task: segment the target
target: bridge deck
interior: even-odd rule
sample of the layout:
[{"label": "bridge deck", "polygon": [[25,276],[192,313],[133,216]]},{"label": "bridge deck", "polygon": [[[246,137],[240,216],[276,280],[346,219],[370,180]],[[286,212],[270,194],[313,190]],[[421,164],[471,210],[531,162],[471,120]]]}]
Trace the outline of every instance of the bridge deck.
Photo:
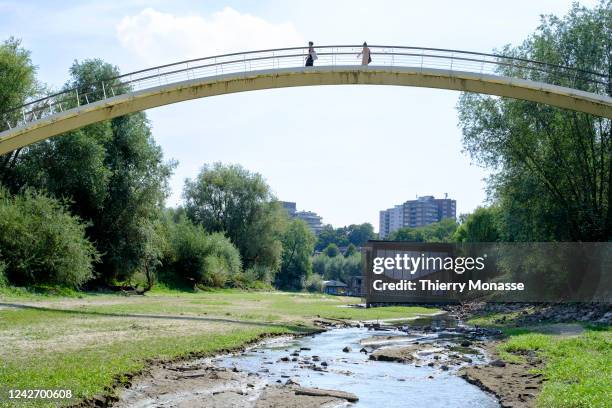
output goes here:
[{"label": "bridge deck", "polygon": [[[316,67],[302,68],[306,52],[305,48],[293,48],[247,52],[180,62],[135,72],[95,84],[91,84],[85,89],[71,89],[30,103],[10,112],[1,114],[5,130],[0,133],[0,154],[94,123],[122,115],[187,100],[237,92],[276,88],[324,85],[388,85],[426,87],[487,94],[526,100],[604,117],[612,118],[612,99],[608,94],[610,85],[602,74],[584,71],[516,58],[460,51],[404,47],[371,46],[373,62],[371,66],[361,66],[355,57],[361,48],[353,46],[316,47],[320,51]],[[575,89],[569,85],[573,85],[590,91]]]}]

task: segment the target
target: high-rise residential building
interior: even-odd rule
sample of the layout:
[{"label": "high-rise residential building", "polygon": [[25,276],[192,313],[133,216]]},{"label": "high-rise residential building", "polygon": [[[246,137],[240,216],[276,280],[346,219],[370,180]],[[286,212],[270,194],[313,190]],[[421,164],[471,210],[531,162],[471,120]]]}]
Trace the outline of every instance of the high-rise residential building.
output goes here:
[{"label": "high-rise residential building", "polygon": [[297,211],[296,203],[292,202],[280,201],[281,204],[291,218],[296,218],[305,221],[313,233],[317,235],[323,230],[322,217],[314,212],[310,211]]},{"label": "high-rise residential building", "polygon": [[322,217],[314,212],[308,211],[299,211],[294,214],[294,218],[300,219],[306,222],[314,234],[317,235],[323,230]]},{"label": "high-rise residential building", "polygon": [[282,206],[287,212],[289,215],[289,216],[293,217],[295,214],[297,210],[296,209],[296,204],[297,203],[293,202],[280,201],[280,202]]},{"label": "high-rise residential building", "polygon": [[386,238],[392,232],[402,227],[404,223],[404,209],[402,203],[386,210],[380,211],[379,220],[379,235],[381,239]]},{"label": "high-rise residential building", "polygon": [[432,196],[423,196],[413,200],[409,200],[402,204],[386,210],[380,211],[379,220],[379,237],[382,239],[388,238],[389,235],[396,230],[403,227],[409,227],[413,228],[420,227],[434,223],[446,218],[456,218],[456,201],[446,197],[442,199],[437,199]]}]

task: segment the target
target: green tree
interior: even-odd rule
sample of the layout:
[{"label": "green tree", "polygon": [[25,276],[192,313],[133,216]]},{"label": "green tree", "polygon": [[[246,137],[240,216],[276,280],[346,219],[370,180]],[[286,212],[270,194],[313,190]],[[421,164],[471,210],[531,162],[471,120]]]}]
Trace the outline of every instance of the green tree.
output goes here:
[{"label": "green tree", "polygon": [[[154,142],[145,113],[135,113],[85,127],[31,146],[22,150],[7,183],[13,192],[27,186],[44,190],[56,197],[69,199],[72,213],[89,222],[87,234],[102,255],[102,261],[97,268],[101,278],[106,281],[128,279],[143,267],[144,257],[150,247],[147,238],[154,236],[143,233],[143,226],[159,217],[167,191],[167,182],[173,167],[173,163],[164,163],[160,146]],[[72,78],[66,85],[66,89],[77,87],[84,93],[94,94],[101,91],[97,84],[119,74],[118,69],[97,59],[74,63],[70,70]]]},{"label": "green tree", "polygon": [[377,238],[373,227],[370,223],[365,223],[361,224],[352,224],[348,226],[338,228],[334,228],[330,225],[325,225],[318,238],[315,248],[318,251],[322,251],[330,244],[334,244],[340,247],[344,247],[350,244],[359,247],[363,246],[368,240]]},{"label": "green tree", "polygon": [[340,254],[340,251],[338,247],[335,243],[331,243],[324,249],[323,253],[327,256],[331,258],[336,257]]},{"label": "green tree", "polygon": [[451,218],[447,218],[438,222],[416,228],[404,227],[392,232],[389,237],[390,240],[412,242],[453,242],[453,236],[457,228],[457,223],[455,219]]},{"label": "green tree", "polygon": [[499,210],[494,207],[478,207],[474,212],[466,216],[455,232],[454,236],[454,240],[458,242],[495,242],[499,240],[500,236],[498,224]]},{"label": "green tree", "polygon": [[145,280],[144,292],[151,290],[158,279],[157,273],[161,266],[163,266],[162,260],[168,249],[169,244],[167,240],[168,236],[160,219],[152,221],[146,219],[141,221],[138,232],[139,236],[138,242],[142,242],[138,247],[141,252],[138,257],[141,261],[141,267]]},{"label": "green tree", "polygon": [[[7,121],[13,127],[21,114],[19,110],[13,110],[24,104],[30,98],[36,95],[38,88],[36,78],[36,68],[33,64],[30,57],[30,52],[22,47],[20,40],[12,37],[0,44],[0,113],[5,113],[0,119],[0,130],[8,129]],[[15,160],[19,153],[17,151],[0,156],[0,183],[5,182],[5,174],[14,166]]]},{"label": "green tree", "polygon": [[[460,122],[463,132],[463,144],[474,160],[494,171],[489,181],[491,197],[500,207],[500,239],[507,241],[607,241],[612,239],[612,133],[611,120],[525,101],[471,94],[463,94],[459,103]],[[505,46],[503,54],[555,64],[568,65],[584,71],[580,74],[569,77],[542,70],[527,70],[517,64],[501,67],[499,73],[568,86],[585,91],[612,94],[611,80],[612,76],[612,9],[610,1],[602,1],[591,10],[575,3],[565,17],[544,16],[538,29],[518,47]],[[585,71],[602,73],[596,76]]]},{"label": "green tree", "polygon": [[354,255],[356,252],[357,254],[357,249],[355,245],[351,243],[347,248],[347,249],[344,255],[347,257]]},{"label": "green tree", "polygon": [[329,257],[325,253],[321,253],[313,257],[312,262],[314,271],[316,275],[320,275],[329,280],[337,280],[348,283],[353,276],[359,276],[362,274],[361,253],[357,252],[352,255],[346,257],[340,256]]},{"label": "green tree", "polygon": [[425,242],[425,239],[423,235],[422,231],[417,228],[403,227],[396,230],[389,234],[389,240],[393,241],[416,242]]},{"label": "green tree", "polygon": [[312,268],[314,273],[320,275],[320,276],[324,276],[326,271],[327,262],[329,258],[324,253],[320,253],[315,256],[313,256],[312,261]]},{"label": "green tree", "polygon": [[319,234],[315,248],[317,251],[321,251],[325,249],[328,245],[333,243],[337,246],[346,246],[350,243],[347,237],[345,229],[343,228],[334,229],[332,225],[325,225],[322,230]]},{"label": "green tree", "polygon": [[453,218],[445,218],[438,222],[427,225],[421,228],[423,232],[423,236],[426,242],[453,242],[453,236],[458,226],[457,221]]},{"label": "green tree", "polygon": [[[36,68],[33,64],[30,57],[30,52],[21,46],[21,40],[11,37],[0,44],[0,96],[0,112],[5,113],[24,104],[28,99],[36,95],[38,88],[36,77]],[[17,111],[13,116],[2,117],[3,121],[10,120],[15,120],[22,113]],[[8,126],[4,121],[1,125],[2,129]]]},{"label": "green tree", "polygon": [[283,248],[281,270],[276,276],[276,286],[282,289],[298,290],[302,289],[307,278],[312,272],[311,255],[314,250],[314,246],[316,239],[306,223],[301,220],[293,220],[289,225],[283,236],[282,241]]},{"label": "green tree", "polygon": [[348,241],[352,244],[357,247],[361,247],[365,245],[367,241],[375,238],[376,236],[373,226],[369,223],[364,223],[362,224],[354,224],[350,225],[347,229],[347,235]]},{"label": "green tree", "polygon": [[276,272],[280,266],[282,247],[280,239],[285,227],[286,215],[279,204],[274,198],[269,187],[261,175],[250,172],[239,165],[226,165],[216,163],[212,165],[205,165],[195,180],[187,179],[184,192],[186,214],[195,223],[202,226],[208,231],[225,233],[240,251],[246,268],[256,265],[265,266]]}]

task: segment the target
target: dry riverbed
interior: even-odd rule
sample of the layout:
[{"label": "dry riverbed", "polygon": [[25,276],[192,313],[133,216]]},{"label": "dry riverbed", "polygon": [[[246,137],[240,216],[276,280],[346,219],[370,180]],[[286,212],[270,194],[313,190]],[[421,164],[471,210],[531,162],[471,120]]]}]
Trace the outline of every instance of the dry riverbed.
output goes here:
[{"label": "dry riverbed", "polygon": [[265,292],[249,292],[233,290],[194,293],[172,292],[151,293],[146,296],[123,296],[115,294],[86,293],[74,298],[20,294],[0,295],[0,407],[15,406],[6,397],[9,389],[68,389],[73,398],[56,401],[39,399],[28,402],[28,406],[45,408],[63,406],[106,406],[113,401],[118,390],[138,381],[159,363],[202,357],[237,349],[264,337],[311,332],[315,320],[338,321],[412,316],[436,312],[435,308],[415,307],[395,307],[370,309],[343,307],[354,302],[354,298],[301,293]]},{"label": "dry riverbed", "polygon": [[491,389],[484,392],[470,383],[486,388],[474,381],[467,382],[458,375],[464,375],[462,369],[474,367],[486,372],[491,361],[487,341],[497,332],[463,327],[440,327],[456,321],[439,315],[435,320],[426,319],[430,326],[406,325],[400,327],[369,323],[358,328],[342,328],[343,324],[333,323],[326,333],[291,340],[286,338],[272,341],[233,355],[159,365],[134,381],[131,386],[120,393],[120,398],[113,406],[118,408],[137,407],[311,407],[366,406],[432,406],[463,407],[466,403],[473,407],[491,408],[500,406]]},{"label": "dry riverbed", "polygon": [[[537,398],[538,406],[606,406],[609,387],[610,353],[609,309],[596,305],[558,307],[525,305],[492,305],[474,315],[474,304],[449,309],[450,314],[471,318],[470,324],[504,329],[504,339],[497,339],[498,330],[483,330],[457,324],[459,320],[436,315],[437,310],[425,307],[385,307],[366,309],[347,306],[355,299],[317,295],[228,291],[179,295],[161,294],[136,298],[111,295],[90,295],[73,299],[42,297],[0,299],[0,359],[0,386],[19,388],[70,388],[76,397],[62,404],[83,406],[233,406],[276,406],[334,406],[338,404],[362,406],[465,407],[533,406]],[[293,338],[279,344],[267,340],[259,347],[244,349],[244,345],[263,339],[307,332],[315,323],[329,330],[318,335]],[[585,318],[604,326],[591,327],[583,322]],[[36,407],[57,406],[40,400]],[[429,318],[410,320],[420,314],[429,314]]]},{"label": "dry riverbed", "polygon": [[[337,321],[317,320],[328,331],[323,334],[295,339],[283,338],[265,342],[232,355],[157,365],[133,382],[131,386],[120,393],[119,400],[112,406],[117,408],[138,407],[318,407],[355,406],[392,406],[393,400],[401,406],[490,407],[532,407],[546,379],[538,370],[543,367],[543,361],[534,352],[523,355],[520,362],[503,361],[497,353],[501,333],[497,330],[465,326],[446,314],[414,320],[344,324]],[[567,335],[579,334],[580,325],[548,326],[547,330],[557,330]],[[432,394],[437,394],[437,403],[426,399]],[[393,383],[393,389],[379,389],[389,383]],[[325,344],[322,349],[316,347],[317,342]]]}]

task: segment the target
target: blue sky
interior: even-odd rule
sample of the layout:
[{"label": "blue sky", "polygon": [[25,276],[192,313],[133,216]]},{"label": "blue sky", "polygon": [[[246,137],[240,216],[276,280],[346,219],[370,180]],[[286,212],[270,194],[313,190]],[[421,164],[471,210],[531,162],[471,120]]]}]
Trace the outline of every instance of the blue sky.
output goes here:
[{"label": "blue sky", "polygon": [[[459,213],[469,212],[485,201],[485,170],[471,164],[468,156],[462,153],[461,133],[457,125],[456,106],[459,94],[451,91],[398,87],[366,86],[338,86],[258,91],[185,102],[148,111],[156,141],[163,147],[165,156],[180,162],[171,181],[172,192],[168,205],[179,205],[184,178],[195,176],[203,164],[218,161],[240,164],[265,176],[279,200],[296,201],[299,209],[316,211],[335,227],[369,221],[378,229],[378,211],[419,195],[448,195],[456,199]],[[298,1],[90,1],[0,1],[0,40],[12,36],[21,38],[25,47],[31,50],[40,80],[55,88],[63,84],[72,61],[100,57],[126,72],[184,59],[243,50],[303,45],[308,39],[318,44],[357,44],[366,40],[372,44],[424,46],[488,52],[507,43],[518,44],[538,26],[540,14],[564,15],[571,5],[570,0],[456,1],[340,1],[320,0]],[[597,1],[581,1],[591,7]]]}]

